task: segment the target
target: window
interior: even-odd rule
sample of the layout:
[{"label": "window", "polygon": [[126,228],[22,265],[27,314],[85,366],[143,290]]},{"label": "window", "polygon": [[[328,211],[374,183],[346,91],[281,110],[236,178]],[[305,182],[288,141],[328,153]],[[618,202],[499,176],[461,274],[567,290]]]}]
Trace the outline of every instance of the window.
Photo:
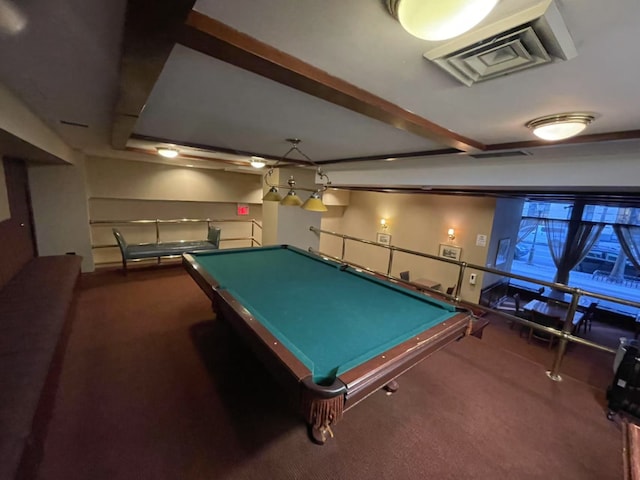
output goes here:
[{"label": "window", "polygon": [[[615,224],[640,225],[640,209],[601,205],[585,205],[582,217],[583,221],[605,224],[601,233],[585,257],[570,273],[569,285],[587,290],[636,301],[640,300],[640,274],[624,253],[613,227]],[[544,224],[544,219],[570,219],[573,206],[572,203],[525,202],[522,213],[522,219],[511,272],[539,280],[554,281],[557,270],[551,254]],[[616,310],[635,315],[636,309],[611,302],[607,305],[602,301],[601,306],[608,306]],[[512,284],[525,283],[513,279]],[[538,288],[533,283],[530,287]]]}]

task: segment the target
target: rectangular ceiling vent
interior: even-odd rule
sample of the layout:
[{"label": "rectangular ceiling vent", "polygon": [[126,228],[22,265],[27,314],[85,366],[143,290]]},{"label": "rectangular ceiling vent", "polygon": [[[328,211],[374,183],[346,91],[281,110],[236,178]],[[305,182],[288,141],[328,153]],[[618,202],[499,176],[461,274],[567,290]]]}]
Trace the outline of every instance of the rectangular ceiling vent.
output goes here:
[{"label": "rectangular ceiling vent", "polygon": [[531,154],[525,151],[519,150],[514,151],[496,152],[473,154],[468,155],[475,159],[481,159],[498,158],[511,157],[530,156]]},{"label": "rectangular ceiling vent", "polygon": [[[463,84],[470,86],[476,83],[548,63],[557,59],[568,60],[576,56],[577,52],[570,34],[558,9],[553,0],[521,0],[499,3],[495,10],[481,26],[444,44],[440,43],[423,54]],[[506,5],[502,10],[497,7]]]}]

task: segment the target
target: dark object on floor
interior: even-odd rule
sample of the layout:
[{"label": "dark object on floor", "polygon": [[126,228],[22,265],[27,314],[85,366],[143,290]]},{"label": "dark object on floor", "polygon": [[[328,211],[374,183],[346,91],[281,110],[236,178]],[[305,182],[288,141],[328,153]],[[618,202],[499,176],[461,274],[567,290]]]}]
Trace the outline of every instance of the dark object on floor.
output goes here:
[{"label": "dark object on floor", "polygon": [[410,281],[410,272],[408,271],[404,271],[399,273],[400,277],[400,278],[405,281]]},{"label": "dark object on floor", "polygon": [[607,416],[611,421],[616,414],[621,411],[632,415],[636,417],[640,417],[640,366],[639,351],[637,347],[633,345],[627,347],[621,362],[617,369],[612,383],[607,390],[608,410]]}]

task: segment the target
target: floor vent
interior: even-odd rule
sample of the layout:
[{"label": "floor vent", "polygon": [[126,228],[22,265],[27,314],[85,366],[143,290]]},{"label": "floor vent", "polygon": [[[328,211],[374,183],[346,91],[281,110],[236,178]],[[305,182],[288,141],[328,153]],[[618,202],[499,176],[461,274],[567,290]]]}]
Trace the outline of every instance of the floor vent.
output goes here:
[{"label": "floor vent", "polygon": [[[569,60],[578,54],[562,17],[553,0],[521,0],[517,8],[509,12],[496,12],[497,18],[492,16],[488,23],[445,44],[436,46],[425,53],[424,57],[435,63],[463,84],[470,86],[477,82],[484,81],[558,60]],[[516,6],[511,4],[512,9]]]}]

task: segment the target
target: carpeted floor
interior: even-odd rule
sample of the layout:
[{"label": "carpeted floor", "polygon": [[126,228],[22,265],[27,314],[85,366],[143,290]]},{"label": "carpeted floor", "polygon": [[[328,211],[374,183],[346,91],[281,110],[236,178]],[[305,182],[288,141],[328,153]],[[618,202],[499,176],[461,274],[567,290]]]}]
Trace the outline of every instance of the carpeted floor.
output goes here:
[{"label": "carpeted floor", "polygon": [[[544,374],[553,356],[543,346],[530,344],[498,320],[486,330],[486,339],[466,338],[437,353],[400,378],[400,390],[390,397],[379,391],[348,412],[335,429],[336,437],[321,448],[308,441],[305,427],[267,374],[224,323],[215,320],[205,295],[180,268],[132,271],[126,278],[113,271],[84,277],[38,478],[51,480],[154,479],[499,479],[619,479],[622,475],[621,434],[619,422],[609,422],[605,417],[603,383],[611,355],[579,368],[575,347],[568,354],[562,383],[551,382]],[[569,377],[570,369],[584,376],[579,380]]]}]

